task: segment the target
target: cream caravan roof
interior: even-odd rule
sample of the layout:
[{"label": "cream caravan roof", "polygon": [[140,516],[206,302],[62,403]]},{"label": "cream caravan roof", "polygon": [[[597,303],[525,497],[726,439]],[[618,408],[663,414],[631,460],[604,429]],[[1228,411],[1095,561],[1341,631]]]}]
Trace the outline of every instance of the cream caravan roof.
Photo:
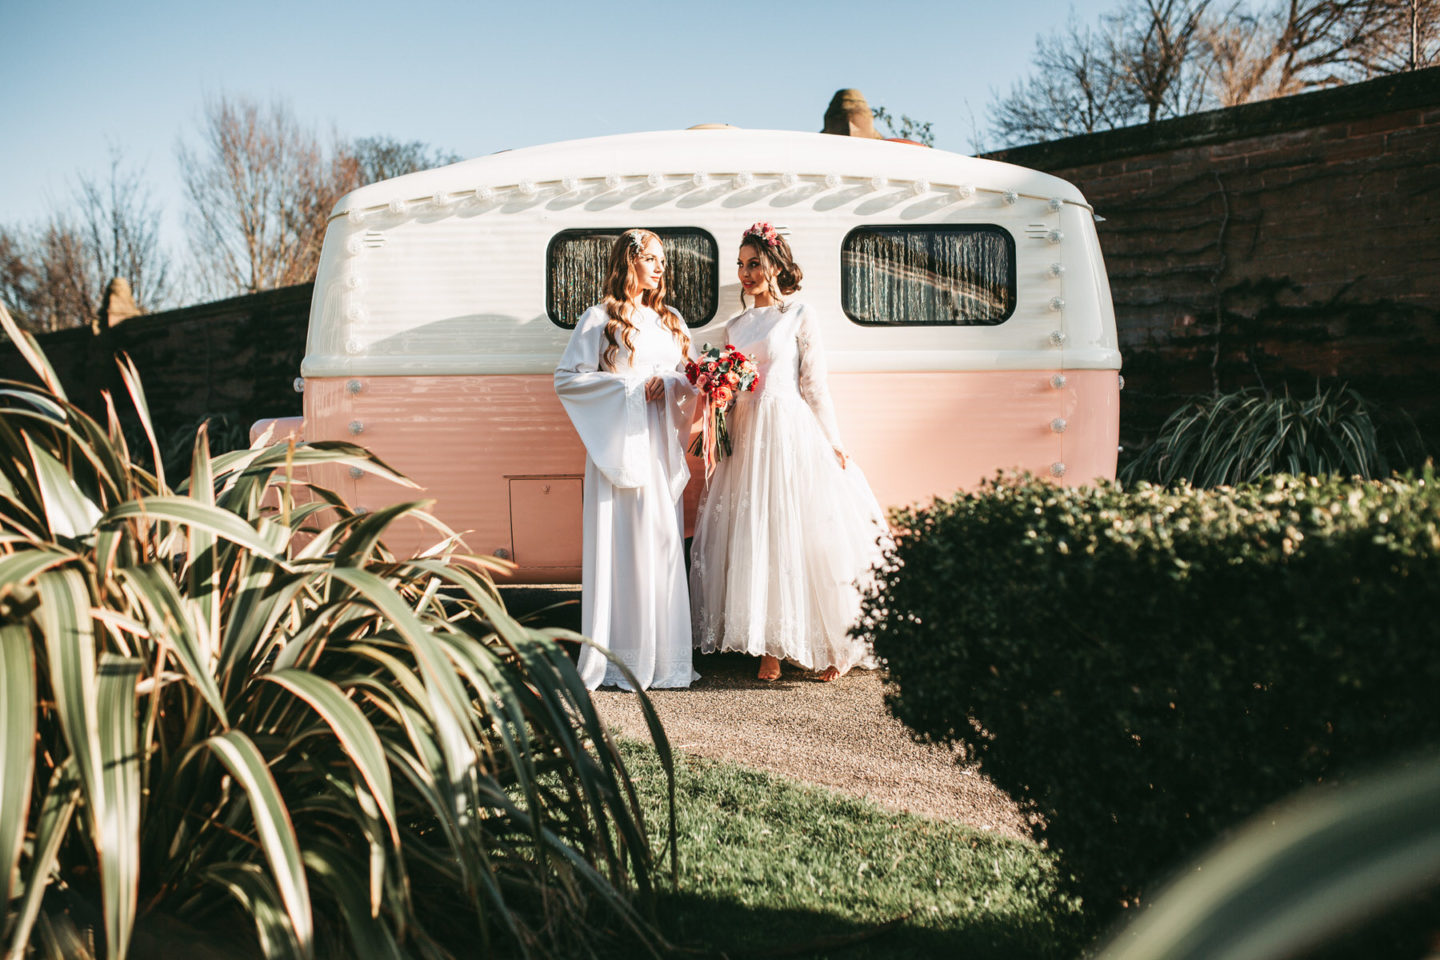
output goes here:
[{"label": "cream caravan roof", "polygon": [[1076,204],[1086,203],[1078,190],[1064,180],[1027,168],[899,142],[790,131],[710,128],[628,134],[568,141],[510,150],[369,185],[351,192],[338,202],[331,216],[401,200],[423,200],[440,191],[462,194],[472,191],[577,178],[615,176],[741,176],[790,175],[923,182],[936,186],[970,186],[1043,198],[1057,197]]},{"label": "cream caravan roof", "polygon": [[[611,231],[631,227],[699,229],[714,239],[718,260],[716,316],[695,332],[696,342],[716,341],[727,318],[739,309],[739,286],[731,266],[735,244],[748,224],[765,219],[785,230],[806,277],[799,296],[816,310],[834,370],[984,370],[1076,368],[1119,369],[1119,357],[1109,292],[1090,209],[1077,189],[1063,180],[1025,168],[902,143],[808,133],[725,128],[644,133],[571,141],[508,151],[359,188],[340,200],[326,235],[316,281],[303,374],[308,377],[415,374],[550,373],[569,334],[547,312],[547,273],[552,242],[565,230]],[[955,223],[999,227],[1013,239],[1014,312],[994,326],[860,325],[842,307],[842,253],[847,235],[860,226],[939,229]]]}]

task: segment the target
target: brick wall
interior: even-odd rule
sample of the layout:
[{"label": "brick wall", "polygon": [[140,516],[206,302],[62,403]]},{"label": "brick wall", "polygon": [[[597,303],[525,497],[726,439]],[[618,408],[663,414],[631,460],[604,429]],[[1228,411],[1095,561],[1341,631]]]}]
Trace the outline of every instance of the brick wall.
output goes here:
[{"label": "brick wall", "polygon": [[[109,390],[123,411],[130,406],[113,358],[117,353],[127,352],[139,368],[157,432],[164,435],[195,425],[205,416],[222,415],[237,430],[264,416],[298,415],[301,410],[300,396],[291,388],[303,356],[312,285],[307,284],[129,319],[97,336],[84,327],[44,335],[39,340],[72,400],[95,416],[104,416],[100,390]],[[0,350],[0,378],[34,380],[19,353],[7,346]]]},{"label": "brick wall", "polygon": [[1097,225],[1115,301],[1127,386],[1122,398],[1122,439],[1129,446],[1143,441],[1186,395],[1255,384],[1310,393],[1317,378],[1345,380],[1365,395],[1398,404],[1413,416],[1435,451],[1440,452],[1440,162],[1440,67],[1420,72],[1133,128],[1002,151],[989,156],[1050,172],[1077,185],[1105,221]]}]

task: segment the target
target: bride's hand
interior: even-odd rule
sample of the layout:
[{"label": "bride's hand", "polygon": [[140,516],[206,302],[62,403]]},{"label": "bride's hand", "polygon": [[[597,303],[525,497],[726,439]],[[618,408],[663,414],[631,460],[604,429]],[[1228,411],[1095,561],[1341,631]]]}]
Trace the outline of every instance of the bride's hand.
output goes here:
[{"label": "bride's hand", "polygon": [[846,454],[842,449],[837,447],[832,448],[842,469],[847,467],[848,458]]},{"label": "bride's hand", "polygon": [[645,392],[646,400],[650,402],[655,402],[661,400],[665,394],[665,385],[663,379],[658,376],[653,376],[645,383]]}]

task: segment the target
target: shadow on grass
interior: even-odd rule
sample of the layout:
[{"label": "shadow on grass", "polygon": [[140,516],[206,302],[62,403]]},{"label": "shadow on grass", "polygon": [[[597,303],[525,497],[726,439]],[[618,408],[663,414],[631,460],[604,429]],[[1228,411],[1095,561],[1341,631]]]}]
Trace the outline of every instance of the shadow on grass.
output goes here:
[{"label": "shadow on grass", "polygon": [[1067,937],[1042,918],[980,916],[963,919],[924,909],[907,915],[870,921],[845,916],[846,904],[836,903],[834,912],[747,904],[691,893],[669,893],[659,898],[660,927],[676,950],[675,957],[718,958],[793,958],[851,960],[896,960],[903,958],[965,958],[969,960],[1069,957],[1076,953]]}]

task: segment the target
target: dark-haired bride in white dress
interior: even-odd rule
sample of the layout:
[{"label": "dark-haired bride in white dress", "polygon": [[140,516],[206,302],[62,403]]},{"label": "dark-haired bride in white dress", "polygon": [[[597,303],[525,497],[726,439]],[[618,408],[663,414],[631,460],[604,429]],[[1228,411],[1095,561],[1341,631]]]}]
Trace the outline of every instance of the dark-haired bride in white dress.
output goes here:
[{"label": "dark-haired bride in white dress", "polygon": [[734,453],[718,463],[700,503],[691,554],[690,587],[695,644],[704,652],[737,651],[761,657],[760,679],[777,679],[784,659],[831,680],[868,661],[868,649],[848,634],[859,612],[861,588],[882,552],[888,532],[881,509],[858,466],[849,458],[840,437],[828,389],[825,357],[815,314],[807,305],[783,299],[799,289],[802,275],[787,242],[767,223],[757,223],[743,233],[737,266],[741,284],[755,304],[727,324],[725,341],[756,362],[760,378],[755,392],[741,392],[728,419]]}]

